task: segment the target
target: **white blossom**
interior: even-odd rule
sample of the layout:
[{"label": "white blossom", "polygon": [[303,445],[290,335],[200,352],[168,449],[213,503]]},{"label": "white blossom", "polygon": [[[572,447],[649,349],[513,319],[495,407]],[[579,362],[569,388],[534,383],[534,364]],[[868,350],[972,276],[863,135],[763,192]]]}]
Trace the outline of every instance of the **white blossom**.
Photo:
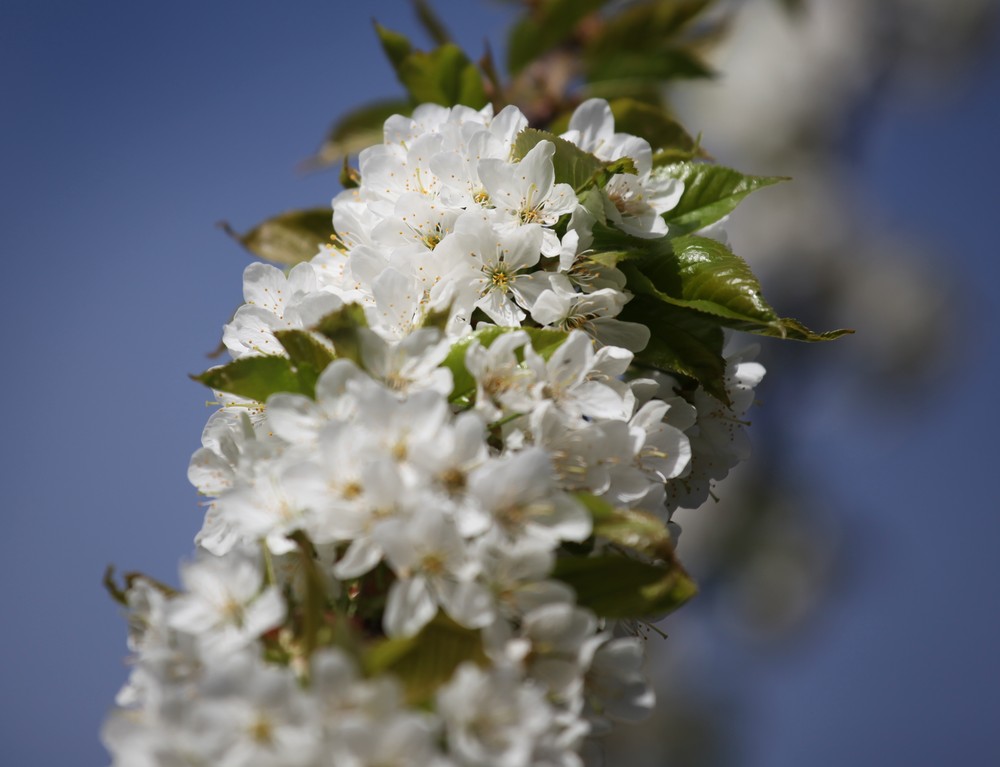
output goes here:
[{"label": "white blossom", "polygon": [[458,763],[470,767],[489,764],[498,767],[526,767],[533,764],[533,752],[544,735],[555,726],[555,713],[546,701],[542,687],[524,684],[513,667],[501,665],[485,672],[471,664],[462,664],[448,685],[442,688],[437,697],[438,710],[444,720],[449,750]]},{"label": "white blossom", "polygon": [[206,555],[184,567],[180,574],[186,591],[170,603],[168,626],[195,636],[205,650],[220,656],[245,647],[254,642],[265,632],[279,625],[284,619],[286,610],[284,602],[276,586],[263,587],[263,574],[256,560],[240,551],[236,550],[225,558]]},{"label": "white blossom", "polygon": [[[644,509],[668,521],[672,508],[702,501],[716,481],[748,453],[742,423],[764,371],[748,349],[727,356],[727,404],[662,374],[636,379],[634,357],[650,340],[646,326],[617,319],[631,298],[623,272],[592,257],[596,220],[639,238],[661,237],[668,231],[662,215],[678,202],[684,185],[652,168],[652,149],[644,139],[616,132],[609,104],[592,98],[577,108],[563,137],[606,162],[630,160],[581,205],[571,185],[556,181],[556,143],[542,139],[517,160],[527,119],[517,108],[421,106],[385,121],[382,142],[359,153],[359,185],[333,198],[334,240],[288,271],[256,263],[244,270],[244,302],[224,328],[223,343],[241,367],[264,355],[288,357],[275,332],[294,329],[308,334],[333,357],[316,379],[293,355],[286,361],[303,385],[258,402],[222,392],[189,465],[188,479],[207,500],[197,559],[182,566],[179,592],[140,577],[126,590],[133,669],[101,734],[117,767],[213,766],[226,767],[380,767],[391,764],[437,767],[581,767],[584,737],[648,713],[654,699],[642,669],[642,646],[635,638],[615,638],[615,625],[585,608],[559,569],[564,557],[614,552],[610,537],[595,536],[594,496],[613,510]],[[405,670],[430,649],[420,643],[440,632],[453,632],[466,660],[434,689],[413,692]],[[349,342],[315,335],[320,319],[347,306],[355,322]],[[433,658],[435,674],[451,659]]]}]

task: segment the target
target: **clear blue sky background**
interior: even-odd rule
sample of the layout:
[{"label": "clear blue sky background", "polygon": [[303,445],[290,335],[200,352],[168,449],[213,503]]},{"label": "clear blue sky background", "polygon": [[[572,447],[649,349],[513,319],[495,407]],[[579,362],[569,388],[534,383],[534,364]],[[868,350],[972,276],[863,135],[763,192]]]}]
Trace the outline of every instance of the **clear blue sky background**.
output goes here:
[{"label": "clear blue sky background", "polygon": [[[312,151],[334,115],[369,98],[399,92],[370,32],[370,15],[405,31],[414,27],[403,1],[274,3],[3,0],[0,17],[0,237],[6,273],[0,316],[6,340],[0,387],[4,409],[0,493],[0,765],[48,766],[105,764],[97,730],[124,676],[125,624],[99,583],[108,562],[174,580],[179,559],[188,554],[202,515],[185,470],[207,415],[205,391],[185,377],[203,368],[239,295],[245,255],[213,225],[222,218],[243,229],[281,210],[326,202],[336,192],[332,175],[298,176],[293,167]],[[994,44],[971,84],[937,113],[884,109],[863,159],[870,194],[882,199],[882,215],[947,254],[947,263],[968,285],[954,370],[907,413],[816,395],[817,416],[803,423],[798,449],[823,470],[821,484],[843,509],[848,537],[865,548],[864,572],[846,596],[834,601],[806,644],[779,658],[732,658],[734,666],[754,662],[753,736],[746,746],[746,764],[757,766],[1000,764],[1000,610],[997,556],[1000,514],[995,477],[998,451],[997,241],[1000,50]],[[453,27],[464,46],[477,55],[484,32],[496,40],[509,15],[500,4],[440,2],[453,8]],[[864,317],[844,320],[863,329]]]}]

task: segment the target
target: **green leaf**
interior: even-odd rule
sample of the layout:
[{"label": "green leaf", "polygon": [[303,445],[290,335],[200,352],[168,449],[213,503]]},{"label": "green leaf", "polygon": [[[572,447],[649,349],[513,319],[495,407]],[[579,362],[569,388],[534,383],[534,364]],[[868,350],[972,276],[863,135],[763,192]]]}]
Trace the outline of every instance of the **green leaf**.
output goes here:
[{"label": "green leaf", "polygon": [[376,22],[374,26],[383,49],[393,67],[396,72],[413,50],[412,45],[407,37],[389,29]]},{"label": "green leaf", "polygon": [[363,660],[367,675],[374,676],[388,672],[398,677],[403,685],[407,700],[412,706],[430,701],[440,687],[449,680],[459,665],[468,661],[484,666],[489,662],[482,645],[480,631],[463,628],[441,612],[415,637],[388,639],[373,646]]},{"label": "green leaf", "polygon": [[367,321],[362,306],[355,304],[349,304],[340,309],[326,315],[312,328],[333,343],[336,358],[349,359],[363,369],[359,329],[367,327]]},{"label": "green leaf", "polygon": [[588,42],[585,54],[588,59],[613,58],[625,52],[647,54],[680,40],[680,36],[714,0],[670,0],[666,2],[637,3],[609,17],[600,32]]},{"label": "green leaf", "polygon": [[328,245],[334,233],[331,208],[320,208],[287,212],[267,220],[242,235],[237,233],[225,222],[220,225],[231,236],[257,257],[279,264],[293,265],[310,259],[318,253],[323,245]]},{"label": "green leaf", "polygon": [[660,2],[634,3],[606,19],[606,23],[587,39],[582,55],[585,95],[613,100],[626,96],[659,108],[663,103],[663,86],[669,80],[681,78],[710,77],[713,73],[699,55],[706,35],[714,26],[699,27],[694,35],[688,29],[712,0],[669,0]]},{"label": "green leaf", "polygon": [[476,381],[465,365],[465,358],[469,347],[475,341],[488,348],[500,335],[521,330],[527,333],[534,351],[547,360],[565,340],[568,334],[560,330],[532,328],[505,327],[489,325],[464,336],[453,344],[441,366],[449,368],[453,375],[453,392],[450,399],[454,401],[475,391]]},{"label": "green leaf", "polygon": [[288,354],[301,385],[310,397],[314,396],[316,382],[319,376],[334,357],[333,353],[309,332],[300,330],[280,330],[273,333]]},{"label": "green leaf", "polygon": [[653,153],[653,166],[656,168],[666,165],[687,161],[698,158],[705,158],[709,156],[707,152],[701,147],[701,135],[699,134],[694,140],[695,144],[695,148],[691,150],[685,150],[677,148],[670,148],[662,149]]},{"label": "green leaf", "polygon": [[854,331],[840,330],[817,334],[794,319],[781,318],[763,297],[760,284],[748,265],[724,245],[709,238],[686,235],[672,239],[635,241],[636,246],[643,249],[644,256],[619,266],[627,278],[627,287],[635,294],[649,296],[669,304],[699,311],[717,318],[723,326],[764,335],[806,341],[827,341]]},{"label": "green leaf", "polygon": [[649,328],[651,336],[647,346],[635,355],[635,362],[696,380],[709,393],[728,406],[729,397],[724,384],[726,362],[722,355],[724,336],[719,322],[701,313],[665,303],[648,296],[637,295],[625,307],[618,319],[642,324]]},{"label": "green leaf", "polygon": [[668,561],[646,562],[613,553],[591,557],[566,556],[558,559],[552,576],[570,585],[576,591],[578,604],[592,610],[601,617],[613,619],[635,619],[661,616],[680,607],[697,593],[697,587],[673,556]]},{"label": "green leaf", "polygon": [[533,350],[544,359],[548,360],[559,346],[565,341],[568,335],[565,331],[553,329],[541,328],[529,328],[522,328],[529,336]]},{"label": "green leaf", "polygon": [[610,542],[662,560],[672,560],[674,555],[674,546],[668,529],[665,523],[657,517],[647,512],[624,508],[617,508],[605,500],[590,493],[576,493],[575,498],[583,504],[592,515],[594,535]]},{"label": "green leaf", "polygon": [[715,74],[692,49],[678,47],[663,47],[651,52],[622,52],[614,56],[596,57],[588,59],[585,65],[586,78],[591,83],[627,82],[637,80],[650,80],[659,82],[676,79],[710,78]]},{"label": "green leaf", "polygon": [[611,268],[616,267],[621,261],[625,260],[633,254],[628,251],[598,251],[587,253],[583,258],[583,260]]},{"label": "green leaf", "polygon": [[376,31],[399,79],[414,103],[437,103],[445,106],[466,105],[477,109],[483,107],[488,101],[480,71],[455,44],[448,42],[429,52],[414,50],[406,37],[376,24]]},{"label": "green leaf", "polygon": [[762,325],[769,325],[778,319],[774,311],[762,297],[760,284],[745,261],[736,256],[724,245],[708,238],[686,235],[663,244],[672,245],[672,253],[660,257],[621,265],[626,274],[628,287],[635,293],[654,297],[671,304],[697,310],[722,318],[731,326],[745,326],[749,329]]},{"label": "green leaf", "polygon": [[555,147],[553,162],[556,183],[568,183],[578,192],[598,182],[601,174],[605,172],[608,164],[581,149],[572,143],[550,133],[528,127],[516,137],[512,154],[514,160],[522,160],[540,141],[550,141]]},{"label": "green leaf", "polygon": [[452,38],[441,18],[435,11],[430,3],[425,0],[413,0],[414,8],[416,12],[417,18],[421,25],[430,37],[436,44],[441,45],[452,41]]},{"label": "green leaf", "polygon": [[379,143],[383,140],[383,127],[386,120],[397,113],[406,116],[411,114],[413,106],[409,100],[395,99],[374,102],[349,112],[335,123],[327,135],[316,154],[305,163],[307,169],[329,166],[372,145]]},{"label": "green leaf", "polygon": [[783,339],[813,342],[835,340],[844,336],[854,334],[854,329],[839,329],[818,333],[811,330],[798,320],[791,318],[780,318],[780,327],[752,331],[760,334],[778,337]]},{"label": "green leaf", "polygon": [[608,52],[621,48],[628,49],[630,44],[637,48],[656,47],[664,38],[675,37],[697,20],[715,0],[669,0],[665,2],[655,2],[637,3],[610,18],[602,35],[595,40],[593,45],[596,49]]},{"label": "green leaf", "polygon": [[608,0],[544,0],[533,4],[527,14],[515,23],[508,35],[507,59],[509,72],[514,75],[542,55],[571,37],[577,24],[588,15],[604,6]]},{"label": "green leaf", "polygon": [[654,151],[669,149],[687,156],[696,156],[702,151],[697,143],[676,120],[663,109],[631,98],[619,98],[608,103],[615,118],[615,126],[618,131],[642,137],[649,142]]},{"label": "green leaf", "polygon": [[430,52],[413,52],[401,63],[397,70],[399,78],[416,103],[432,102],[446,106],[464,105],[477,109],[482,108],[488,101],[480,71],[466,56],[459,47],[450,42]]},{"label": "green leaf", "polygon": [[[588,191],[581,200],[596,219],[592,227],[592,239],[591,252],[586,253],[586,258],[612,266],[624,261],[645,259],[662,252],[671,252],[669,245],[663,246],[659,238],[652,239],[638,238],[608,224],[603,214],[604,195],[600,192]],[[600,211],[589,205],[591,197],[599,199]]]},{"label": "green leaf", "polygon": [[271,394],[282,392],[309,394],[309,387],[300,380],[289,359],[277,356],[254,356],[240,358],[220,367],[210,369],[197,376],[190,376],[213,389],[260,402],[264,402]]},{"label": "green leaf", "polygon": [[688,162],[678,162],[656,169],[655,174],[679,179],[684,182],[684,192],[676,207],[664,214],[669,230],[669,237],[697,230],[717,221],[732,211],[747,196],[758,189],[786,180],[782,177],[762,177],[748,176],[731,169],[711,164]]}]

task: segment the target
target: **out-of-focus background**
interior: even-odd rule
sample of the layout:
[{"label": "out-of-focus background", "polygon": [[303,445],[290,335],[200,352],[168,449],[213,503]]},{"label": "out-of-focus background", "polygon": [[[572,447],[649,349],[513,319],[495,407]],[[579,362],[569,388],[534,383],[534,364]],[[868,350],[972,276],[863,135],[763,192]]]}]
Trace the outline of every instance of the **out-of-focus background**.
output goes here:
[{"label": "out-of-focus background", "polygon": [[[681,556],[702,584],[702,597],[662,624],[670,639],[649,638],[661,711],[649,725],[625,729],[607,745],[608,765],[756,766],[1000,764],[1000,566],[1000,513],[994,465],[1000,458],[997,219],[1000,208],[1000,33],[997,3],[986,0],[813,0],[790,16],[776,0],[749,0],[735,8],[728,40],[710,57],[720,76],[677,88],[672,99],[683,120],[714,156],[747,172],[790,175],[795,181],[760,192],[737,211],[729,228],[731,245],[758,269],[772,304],[820,329],[853,326],[858,334],[830,345],[762,344],[768,370],[751,432],[758,452],[720,491],[721,502],[682,516]],[[401,92],[371,30],[370,16],[420,39],[408,2],[348,3],[312,0],[291,4],[4,0],[0,10],[0,232],[5,273],[0,315],[4,332],[0,574],[0,765],[98,765],[106,762],[98,729],[126,673],[125,624],[99,583],[109,562],[175,582],[178,561],[189,554],[202,512],[184,474],[206,418],[208,391],[185,376],[204,369],[239,295],[246,255],[214,225],[222,219],[243,230],[282,210],[326,203],[339,188],[334,173],[297,173],[335,117],[364,101]],[[508,3],[438,1],[457,39],[476,58],[487,38],[499,52],[514,10]]]}]

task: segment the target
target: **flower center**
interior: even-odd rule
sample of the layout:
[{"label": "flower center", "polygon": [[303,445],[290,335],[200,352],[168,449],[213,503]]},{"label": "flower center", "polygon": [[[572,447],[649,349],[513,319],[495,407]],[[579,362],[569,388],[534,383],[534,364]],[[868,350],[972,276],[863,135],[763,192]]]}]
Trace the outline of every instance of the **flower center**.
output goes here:
[{"label": "flower center", "polygon": [[273,740],[273,727],[269,719],[263,716],[259,716],[249,728],[251,738],[256,742],[263,745],[271,744]]},{"label": "flower center", "polygon": [[522,224],[528,224],[540,222],[543,217],[541,212],[535,208],[525,208],[519,211],[519,219]]},{"label": "flower center", "polygon": [[449,494],[455,494],[465,489],[466,485],[466,474],[456,467],[450,467],[440,474],[440,481]]}]

